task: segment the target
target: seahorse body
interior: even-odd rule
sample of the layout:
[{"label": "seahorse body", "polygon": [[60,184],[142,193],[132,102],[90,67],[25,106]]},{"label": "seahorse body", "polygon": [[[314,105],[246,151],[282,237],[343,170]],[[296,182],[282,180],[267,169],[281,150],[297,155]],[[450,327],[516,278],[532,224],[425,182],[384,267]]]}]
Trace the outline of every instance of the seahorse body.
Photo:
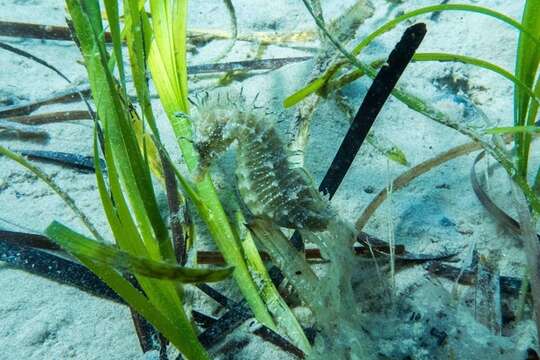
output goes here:
[{"label": "seahorse body", "polygon": [[195,145],[200,155],[200,171],[205,171],[213,159],[228,148],[233,141],[238,142],[236,174],[239,192],[244,203],[255,216],[267,218],[283,227],[316,231],[325,230],[334,214],[328,203],[315,188],[311,179],[304,169],[291,166],[283,143],[274,127],[269,124],[255,109],[246,109],[243,97],[239,96],[234,103],[225,104],[221,102],[213,103],[207,100],[198,106],[198,116],[194,119],[197,129]]}]

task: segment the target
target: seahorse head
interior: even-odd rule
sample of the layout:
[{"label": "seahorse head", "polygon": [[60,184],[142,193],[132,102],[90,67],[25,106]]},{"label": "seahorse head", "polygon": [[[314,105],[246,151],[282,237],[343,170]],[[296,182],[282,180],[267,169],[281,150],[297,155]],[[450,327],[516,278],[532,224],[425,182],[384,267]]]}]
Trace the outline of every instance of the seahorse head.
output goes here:
[{"label": "seahorse head", "polygon": [[236,94],[228,92],[215,92],[211,94],[206,93],[194,101],[195,107],[192,118],[195,132],[194,137],[194,145],[199,154],[199,163],[197,171],[198,177],[202,176],[206,172],[210,166],[240,135],[245,128],[247,119],[253,116],[250,109],[246,108],[246,101],[242,93]]}]

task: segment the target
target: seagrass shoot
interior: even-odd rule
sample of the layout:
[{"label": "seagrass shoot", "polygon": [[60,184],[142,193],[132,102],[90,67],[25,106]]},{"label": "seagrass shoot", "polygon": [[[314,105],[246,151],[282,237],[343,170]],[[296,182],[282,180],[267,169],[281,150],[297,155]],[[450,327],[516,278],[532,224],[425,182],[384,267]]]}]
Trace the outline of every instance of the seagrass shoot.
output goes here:
[{"label": "seagrass shoot", "polygon": [[[47,227],[44,235],[92,272],[120,297],[132,312],[142,316],[164,340],[153,348],[190,360],[212,359],[215,343],[225,337],[227,320],[253,318],[262,329],[287,345],[300,357],[311,359],[381,359],[383,340],[380,329],[404,321],[403,314],[416,306],[405,297],[396,295],[393,283],[398,260],[411,261],[407,265],[448,258],[448,255],[415,257],[404,250],[399,259],[391,225],[386,243],[362,232],[379,204],[416,177],[459,155],[435,162],[401,183],[377,179],[389,183],[357,219],[347,219],[331,201],[364,139],[375,148],[376,153],[402,166],[409,165],[406,153],[370,126],[390,95],[414,111],[466,137],[473,143],[462,155],[481,150],[479,157],[494,159],[510,180],[517,218],[513,220],[526,252],[527,274],[522,283],[530,283],[538,332],[540,331],[540,246],[536,232],[538,216],[540,214],[540,168],[532,168],[540,102],[540,0],[526,0],[521,21],[476,4],[440,4],[397,14],[368,33],[363,30],[363,22],[377,12],[375,0],[357,0],[334,20],[325,19],[320,0],[302,0],[306,17],[313,20],[313,29],[300,33],[296,38],[318,40],[318,47],[310,48],[313,68],[304,85],[286,96],[277,111],[266,111],[253,88],[236,89],[250,69],[225,73],[202,91],[191,90],[188,79],[188,0],[66,0],[67,24],[82,56],[92,97],[88,99],[89,112],[93,115],[92,167],[107,228],[97,226],[83,208],[55,180],[19,152],[0,145],[0,154],[13,160],[43,181],[58,194],[85,228],[77,232],[58,218]],[[410,61],[420,63],[453,61],[493,72],[514,85],[514,120],[511,126],[499,126],[481,115],[474,127],[458,115],[449,114],[396,83]],[[513,71],[482,59],[448,52],[415,52],[427,31],[424,23],[415,24],[405,31],[406,36],[418,37],[414,46],[407,48],[399,42],[389,57],[386,54],[368,63],[364,51],[374,45],[379,37],[414,19],[434,13],[486,16],[515,30],[519,37]],[[338,111],[351,113],[358,106],[342,96],[355,81],[367,77],[374,80],[364,96],[366,104],[371,100],[371,114],[358,112],[349,129],[361,140],[345,148],[343,153],[357,146],[329,195],[304,167],[315,111],[320,104],[335,101]],[[229,34],[214,37],[230,43],[212,61],[218,67],[240,38],[257,44],[256,62],[269,44],[285,42],[287,36],[239,35],[233,1],[223,1],[232,24]],[[207,317],[205,326],[197,324],[193,292],[202,290],[214,300],[220,299],[221,318]],[[223,265],[197,263],[197,251],[211,244],[222,258]],[[394,66],[398,55],[408,55],[389,85],[379,75]],[[290,127],[286,137],[277,114],[284,114]],[[387,352],[406,356],[399,344]],[[316,265],[307,256],[309,251],[319,253]],[[222,338],[211,339],[214,330],[224,331]],[[360,257],[356,251],[359,241],[364,252]],[[386,86],[387,93],[370,97]]]}]

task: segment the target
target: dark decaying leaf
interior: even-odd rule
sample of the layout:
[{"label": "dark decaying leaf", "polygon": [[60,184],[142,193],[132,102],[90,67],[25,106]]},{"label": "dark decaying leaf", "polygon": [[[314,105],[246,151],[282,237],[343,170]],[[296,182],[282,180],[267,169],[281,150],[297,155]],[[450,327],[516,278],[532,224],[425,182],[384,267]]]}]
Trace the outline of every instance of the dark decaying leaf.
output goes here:
[{"label": "dark decaying leaf", "polygon": [[22,124],[31,125],[42,125],[61,122],[79,120],[89,120],[94,118],[96,114],[90,113],[86,110],[70,110],[66,111],[61,111],[45,113],[33,115],[22,115],[10,117],[6,118],[6,120]]},{"label": "dark decaying leaf", "polygon": [[210,327],[213,324],[217,321],[217,318],[216,318],[194,310],[192,310],[192,317],[196,324],[204,328]]},{"label": "dark decaying leaf", "polygon": [[70,82],[69,78],[68,78],[58,69],[52,65],[38,57],[31,54],[25,51],[12,46],[4,42],[0,42],[0,48],[11,52],[21,56],[25,57],[42,65],[48,68],[53,71],[61,77],[68,82]]},{"label": "dark decaying leaf", "polygon": [[[373,241],[374,237],[364,233],[361,233],[357,240],[363,245],[355,245],[354,250],[357,255],[370,257],[375,256],[390,256],[390,246],[386,242],[379,240]],[[395,260],[402,263],[413,262],[422,262],[448,259],[456,255],[456,253],[428,254],[416,254],[406,251],[405,246],[398,243],[395,247]],[[225,264],[225,260],[219,251],[197,251],[197,264],[209,264],[220,265]],[[307,261],[316,263],[327,262],[321,255],[320,249],[316,248],[308,248],[303,252]],[[262,259],[265,261],[271,260],[270,256],[263,250],[260,254]],[[369,247],[364,239],[368,237],[371,239]]]},{"label": "dark decaying leaf", "polygon": [[34,111],[42,106],[60,103],[64,103],[77,102],[81,100],[81,96],[86,97],[90,95],[90,88],[88,84],[77,84],[38,99],[28,102],[20,104],[16,104],[9,106],[0,108],[0,117],[3,118],[26,115]]},{"label": "dark decaying leaf", "polygon": [[[457,254],[455,253],[427,254],[417,254],[407,251],[403,245],[395,245],[395,260],[398,262],[409,263],[407,262],[420,263],[428,261],[443,260],[448,260]],[[374,255],[390,256],[390,245],[386,242],[361,231],[356,240],[360,243],[364,245],[364,252],[371,255],[372,250]]]},{"label": "dark decaying leaf", "polygon": [[[425,24],[421,23],[412,26],[407,29],[388,57],[387,63],[379,70],[363,100],[332,162],[319,186],[319,190],[332,198],[335,194],[368,134],[382,108],[405,69],[411,61],[414,54],[426,34]],[[298,250],[305,248],[298,232],[294,232],[291,241]]]},{"label": "dark decaying leaf", "polygon": [[232,300],[210,286],[206,284],[196,284],[196,287],[223,307],[230,308],[234,306],[237,303]]},{"label": "dark decaying leaf", "polygon": [[31,125],[20,124],[15,122],[0,119],[0,139],[12,139],[32,141],[44,143],[48,142],[50,137],[47,131],[39,127]]},{"label": "dark decaying leaf", "polygon": [[304,359],[306,355],[299,348],[295,346],[286,339],[274,331],[264,326],[260,326],[253,331],[254,334],[271,343],[277,346],[283,350],[296,356],[301,359]]},{"label": "dark decaying leaf", "polygon": [[245,301],[241,301],[233,306],[223,315],[209,327],[202,332],[199,336],[199,340],[205,348],[209,349],[223,339],[225,335],[230,333],[245,321],[253,317],[253,315],[249,307]]},{"label": "dark decaying leaf", "polygon": [[158,335],[154,327],[149,323],[139,314],[130,307],[130,311],[135,330],[143,353],[153,350],[159,350],[161,347],[158,341]]},{"label": "dark decaying leaf", "polygon": [[[491,216],[507,229],[517,236],[521,235],[521,231],[519,222],[509,215],[495,204],[495,203],[485,191],[480,180],[477,175],[476,166],[481,159],[485,157],[486,153],[483,151],[478,154],[471,168],[470,179],[474,193],[475,193],[481,203]],[[493,166],[498,166],[498,164],[494,164]],[[538,237],[540,241],[540,233]],[[494,168],[492,168],[487,171],[490,171]]]},{"label": "dark decaying leaf", "polygon": [[[12,266],[23,270],[28,269],[35,269],[34,273],[54,281],[69,285],[75,286],[88,293],[104,298],[116,301],[122,301],[102,281],[85,268],[69,259],[64,258],[67,254],[64,253],[60,246],[45,236],[37,234],[0,230],[0,244],[5,244],[0,255],[0,258],[8,263]],[[207,284],[195,284],[196,287],[223,307],[233,307],[236,303]],[[59,262],[66,265],[68,270],[75,267],[78,271],[62,271],[62,276],[50,276],[49,271],[41,272],[48,262],[53,263]],[[56,251],[60,256],[38,250],[38,249]],[[32,266],[32,259],[36,259],[41,262],[35,266]],[[58,273],[58,269],[56,268],[50,270],[53,274]],[[20,252],[19,256],[13,258],[12,254],[16,254]],[[40,265],[42,261],[45,265]],[[110,294],[114,295],[111,299]],[[101,289],[104,291],[98,290],[92,289]]]},{"label": "dark decaying leaf", "polygon": [[[446,278],[453,281],[457,281],[461,284],[466,285],[476,285],[476,272],[471,269],[467,269],[463,270],[457,267],[439,262],[440,261],[433,261],[425,264],[424,266],[427,271],[434,275]],[[513,296],[519,296],[519,293],[522,286],[522,280],[517,278],[506,276],[499,276],[501,292]]]},{"label": "dark decaying leaf", "polygon": [[192,65],[188,66],[188,74],[190,75],[210,73],[255,70],[274,70],[291,63],[302,62],[312,59],[312,57],[301,56],[303,57],[289,57],[283,58],[261,59],[247,60],[231,62],[210,64]]},{"label": "dark decaying leaf", "polygon": [[426,26],[422,23],[411,26],[407,29],[398,43],[389,55],[387,62],[380,70],[371,85],[337,152],[329,168],[320,185],[320,190],[332,198],[357,154],[375,120],[407,66],[410,62],[416,50],[426,34]]},{"label": "dark decaying leaf", "polygon": [[[60,26],[36,24],[4,21],[0,21],[0,35],[3,36],[14,37],[33,38],[45,40],[59,40],[72,41],[71,31],[68,27]],[[105,36],[110,38],[110,34],[107,32]]]},{"label": "dark decaying leaf", "polygon": [[[124,301],[100,279],[85,267],[80,264],[38,249],[59,250],[58,246],[46,237],[41,235],[6,231],[0,231],[0,261],[6,262],[11,267],[25,271],[65,285],[73,286],[89,294],[125,305]],[[198,337],[210,347],[218,343],[222,338],[223,333],[228,333],[233,330],[243,322],[253,317],[250,309],[246,304],[236,303],[208,285],[204,284],[196,284],[199,289],[222,305],[231,309],[226,318],[219,321],[209,316],[194,310],[193,314],[194,320],[207,329]],[[136,330],[140,334],[139,338],[143,351],[148,351],[156,348],[155,339],[157,335],[155,331],[144,323],[134,319]],[[282,346],[293,347],[293,344],[285,345],[286,339],[281,339]]]},{"label": "dark decaying leaf", "polygon": [[[123,302],[117,294],[104,283],[95,275],[82,265],[44,251],[29,246],[39,243],[40,247],[46,248],[45,243],[40,239],[34,238],[35,234],[26,234],[3,231],[0,235],[0,261],[3,261],[15,268],[64,284],[76,287],[92,295],[118,302]],[[27,239],[22,241],[27,244],[18,244],[16,240]]]},{"label": "dark decaying leaf", "polygon": [[0,241],[8,242],[16,246],[23,246],[38,249],[57,251],[61,250],[60,246],[55,243],[45,236],[38,234],[17,232],[4,230],[0,230]]},{"label": "dark decaying leaf", "polygon": [[476,285],[474,311],[475,319],[480,323],[484,325],[493,333],[499,336],[502,334],[502,321],[501,294],[501,286],[500,277],[495,262],[488,258],[482,258],[478,263],[476,269]]},{"label": "dark decaying leaf", "polygon": [[[92,156],[87,156],[71,153],[50,151],[38,150],[26,150],[23,149],[19,150],[11,150],[30,159],[58,164],[71,168],[83,171],[90,172],[94,172],[94,161]],[[100,160],[99,160],[104,170],[106,166],[105,163],[101,158]]]},{"label": "dark decaying leaf", "polygon": [[[188,75],[226,72],[235,71],[266,70],[274,70],[288,64],[310,60],[310,57],[288,57],[286,58],[260,59],[211,64],[204,64],[188,66]],[[85,97],[90,94],[90,88],[88,84],[79,84],[52,94],[43,98],[23,104],[17,104],[6,107],[0,108],[0,117],[12,117],[26,115],[42,106],[58,103],[65,103],[77,101],[81,100],[81,95]],[[88,118],[87,112],[68,112],[60,117],[60,120],[71,120],[84,119]],[[35,123],[39,121],[38,115],[36,115]],[[53,117],[49,116],[49,122],[52,122]],[[13,119],[15,122],[19,119]]]},{"label": "dark decaying leaf", "polygon": [[164,149],[159,146],[158,151],[162,167],[168,206],[169,210],[169,223],[171,230],[172,237],[176,260],[181,265],[185,265],[187,258],[187,254],[186,239],[184,235],[183,228],[180,218],[180,205],[181,207],[180,195],[178,191],[178,187],[172,164],[169,162],[169,158],[164,153]]}]

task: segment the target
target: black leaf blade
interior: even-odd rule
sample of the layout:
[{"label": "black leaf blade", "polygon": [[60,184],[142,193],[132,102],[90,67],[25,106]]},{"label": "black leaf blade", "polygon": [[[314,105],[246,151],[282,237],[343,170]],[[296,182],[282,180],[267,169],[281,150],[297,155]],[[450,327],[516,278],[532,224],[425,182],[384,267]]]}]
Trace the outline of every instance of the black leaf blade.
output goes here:
[{"label": "black leaf blade", "polygon": [[329,168],[318,189],[332,198],[340,185],[358,152],[374,122],[405,69],[411,61],[414,54],[427,32],[425,23],[419,23],[407,28],[401,39],[389,55],[387,62],[377,74],[362,103]]}]

